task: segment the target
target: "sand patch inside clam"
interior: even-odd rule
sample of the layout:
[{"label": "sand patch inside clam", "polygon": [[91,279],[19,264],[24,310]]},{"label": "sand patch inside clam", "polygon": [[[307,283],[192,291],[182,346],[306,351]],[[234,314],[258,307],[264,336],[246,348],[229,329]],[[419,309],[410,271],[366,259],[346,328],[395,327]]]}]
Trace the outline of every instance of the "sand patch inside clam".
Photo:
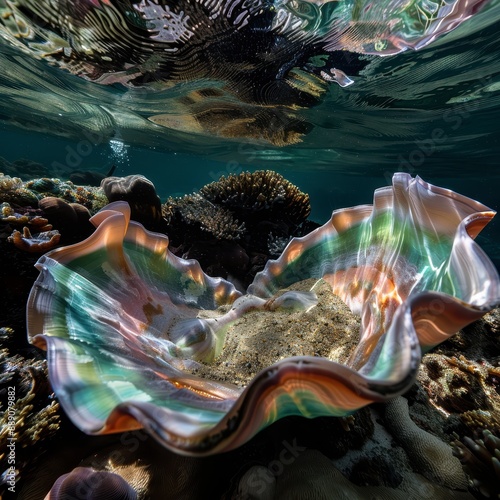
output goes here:
[{"label": "sand patch inside clam", "polygon": [[294,356],[319,356],[344,364],[358,343],[361,320],[338,296],[334,295],[329,284],[323,280],[309,279],[298,283],[280,292],[291,290],[304,291],[314,290],[318,298],[318,304],[307,311],[269,311],[261,310],[247,313],[230,326],[227,332],[222,353],[210,364],[201,364],[191,372],[203,378],[231,383],[242,387],[247,385],[258,372],[280,360]]}]

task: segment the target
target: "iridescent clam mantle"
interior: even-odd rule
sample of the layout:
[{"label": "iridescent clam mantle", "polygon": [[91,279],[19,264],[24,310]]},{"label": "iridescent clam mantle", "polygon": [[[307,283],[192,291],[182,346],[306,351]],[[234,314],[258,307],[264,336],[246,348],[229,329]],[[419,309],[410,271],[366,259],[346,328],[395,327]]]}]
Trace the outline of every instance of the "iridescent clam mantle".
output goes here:
[{"label": "iridescent clam mantle", "polygon": [[[336,210],[325,225],[300,239],[293,239],[277,261],[269,261],[242,298],[231,283],[205,275],[196,261],[185,261],[169,253],[167,237],[147,231],[131,220],[127,203],[115,202],[94,216],[95,233],[83,242],[46,253],[36,264],[41,273],[32,289],[27,308],[29,338],[36,345],[47,350],[51,384],[65,410],[77,427],[90,434],[110,433],[143,427],[166,447],[183,454],[205,455],[233,449],[273,422],[285,416],[346,415],[370,403],[387,400],[405,392],[414,381],[423,351],[441,342],[500,303],[500,280],[495,267],[473,239],[495,214],[481,203],[400,172],[393,177],[393,185],[375,191],[374,204]],[[188,375],[185,369],[197,359],[209,359],[221,350],[227,325],[251,307],[260,307],[277,291],[306,278],[324,278],[362,320],[361,341],[345,366],[317,357],[286,358],[260,372],[245,389]],[[232,307],[215,319],[202,319],[201,311],[232,303]]]}]

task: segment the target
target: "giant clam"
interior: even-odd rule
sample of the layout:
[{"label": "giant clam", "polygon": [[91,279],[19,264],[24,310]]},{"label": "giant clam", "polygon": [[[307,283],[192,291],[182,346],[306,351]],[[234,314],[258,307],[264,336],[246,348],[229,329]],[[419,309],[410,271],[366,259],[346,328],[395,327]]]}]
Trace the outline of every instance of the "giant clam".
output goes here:
[{"label": "giant clam", "polygon": [[[374,191],[374,204],[336,210],[326,224],[302,238],[293,239],[278,259],[269,262],[243,295],[229,282],[205,275],[197,262],[180,259],[168,251],[169,238],[146,230],[131,219],[129,205],[119,201],[106,206],[91,219],[97,230],[83,242],[46,253],[36,264],[41,274],[33,286],[27,309],[29,338],[47,352],[51,383],[65,411],[79,428],[93,435],[143,427],[166,447],[183,454],[206,455],[236,448],[266,426],[287,415],[346,415],[375,401],[385,401],[405,392],[412,385],[423,353],[500,303],[500,280],[496,269],[474,239],[495,213],[477,201],[403,173],[394,174],[392,185]],[[193,375],[193,365],[212,362],[222,352],[229,325],[252,311],[314,307],[314,294],[289,291],[276,298],[276,292],[298,281],[322,278],[361,319],[360,341],[345,364],[310,355],[282,359],[261,371],[243,388]]]}]

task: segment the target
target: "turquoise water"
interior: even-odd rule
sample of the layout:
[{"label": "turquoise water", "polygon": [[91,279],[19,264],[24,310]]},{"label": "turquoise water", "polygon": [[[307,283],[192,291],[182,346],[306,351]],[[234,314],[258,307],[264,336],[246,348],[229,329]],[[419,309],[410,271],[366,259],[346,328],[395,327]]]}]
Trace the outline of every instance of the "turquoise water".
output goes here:
[{"label": "turquoise water", "polygon": [[[21,156],[48,166],[48,173],[67,163],[68,157],[72,160],[80,156],[81,160],[73,170],[95,170],[106,173],[113,164],[118,167],[113,175],[124,176],[141,172],[155,184],[158,194],[163,201],[169,196],[180,196],[198,190],[204,185],[218,179],[222,175],[236,174],[245,171],[252,171],[262,168],[271,168],[284,176],[310,195],[312,209],[310,218],[322,224],[330,217],[332,210],[371,202],[374,189],[390,184],[392,172],[383,167],[367,169],[363,168],[339,169],[307,164],[301,166],[291,165],[285,161],[276,161],[271,166],[268,162],[228,160],[222,161],[212,159],[209,155],[203,156],[171,151],[165,151],[129,145],[117,149],[116,145],[107,143],[93,147],[90,154],[83,156],[76,153],[79,142],[36,133],[9,129],[1,131],[5,142],[2,148],[3,157],[10,162],[19,159],[21,150],[30,152]],[[489,163],[478,164],[472,159],[470,165],[466,165],[454,175],[447,174],[446,169],[433,168],[417,169],[411,174],[419,175],[427,181],[450,189],[478,200],[495,210],[500,210],[500,169],[496,160]],[[497,216],[476,239],[500,270],[500,221]],[[489,169],[489,173],[482,173],[484,169]]]}]

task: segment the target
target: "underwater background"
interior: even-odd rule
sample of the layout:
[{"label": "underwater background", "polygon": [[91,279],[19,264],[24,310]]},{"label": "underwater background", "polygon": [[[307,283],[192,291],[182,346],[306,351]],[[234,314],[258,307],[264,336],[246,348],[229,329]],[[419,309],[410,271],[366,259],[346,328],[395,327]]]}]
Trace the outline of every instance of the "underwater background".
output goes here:
[{"label": "underwater background", "polygon": [[[119,83],[102,85],[81,78],[32,51],[51,52],[42,44],[28,48],[17,38],[0,28],[0,172],[27,181],[44,176],[66,180],[77,171],[122,177],[140,173],[152,182],[161,201],[192,193],[223,176],[263,170],[274,170],[310,196],[310,220],[323,225],[336,209],[372,203],[375,189],[391,185],[394,172],[406,173],[478,201],[496,211],[500,210],[500,0],[492,0],[457,28],[420,49],[387,56],[346,54],[342,69],[346,79],[321,83],[300,73],[297,81],[314,101],[307,105],[271,105],[241,101],[225,91],[220,79],[201,78],[177,83],[168,88],[130,88]],[[398,451],[391,462],[393,444],[385,430],[401,427],[398,440],[420,447],[424,431],[413,429],[409,413],[427,432],[440,434],[436,449],[460,435],[463,456],[469,458],[472,442],[488,441],[484,429],[494,432],[485,446],[485,465],[476,476],[477,484],[457,483],[454,476],[443,479],[443,469],[435,472],[436,485],[413,475],[414,498],[483,498],[498,494],[498,480],[493,478],[492,456],[500,450],[500,420],[497,412],[500,390],[500,317],[498,308],[431,352],[422,361],[418,382],[406,395],[411,407],[400,397],[386,407],[364,408],[352,420],[324,417],[311,421],[291,416],[267,429],[239,449],[207,459],[180,456],[158,444],[141,430],[134,434],[134,453],[115,436],[87,437],[68,421],[48,383],[44,354],[27,343],[25,336],[26,297],[39,272],[33,266],[39,255],[18,252],[3,235],[4,308],[0,332],[1,347],[9,350],[0,360],[4,385],[17,385],[19,416],[31,400],[34,408],[23,430],[26,441],[33,434],[42,435],[32,454],[43,458],[31,468],[30,446],[20,440],[17,458],[26,471],[21,477],[21,498],[42,499],[59,476],[78,466],[93,466],[93,457],[99,454],[98,465],[104,469],[116,449],[137,469],[150,467],[151,477],[163,477],[139,498],[162,498],[167,484],[171,498],[206,498],[206,486],[215,477],[219,482],[217,498],[245,498],[242,476],[246,466],[268,464],[268,471],[290,487],[308,487],[301,478],[332,466],[313,454],[319,449],[358,485],[393,488],[399,486]],[[475,239],[500,271],[500,219],[497,215]],[[343,454],[355,455],[374,435],[375,453],[368,449],[369,465],[360,460],[358,469],[342,461]],[[299,459],[283,473],[275,473],[270,466],[285,450],[293,455],[298,437]],[[10,18],[6,13],[15,2],[0,1],[0,13],[6,26]],[[275,89],[263,90],[262,102],[277,100]],[[137,470],[132,482],[137,489],[143,477]],[[432,493],[442,486],[463,491]],[[80,2],[89,6],[114,2]],[[163,472],[172,469],[173,483]],[[375,448],[385,439],[383,453]],[[7,475],[3,473],[0,486],[5,487]],[[434,474],[433,464],[423,467]],[[429,6],[434,2],[413,2]]]}]

